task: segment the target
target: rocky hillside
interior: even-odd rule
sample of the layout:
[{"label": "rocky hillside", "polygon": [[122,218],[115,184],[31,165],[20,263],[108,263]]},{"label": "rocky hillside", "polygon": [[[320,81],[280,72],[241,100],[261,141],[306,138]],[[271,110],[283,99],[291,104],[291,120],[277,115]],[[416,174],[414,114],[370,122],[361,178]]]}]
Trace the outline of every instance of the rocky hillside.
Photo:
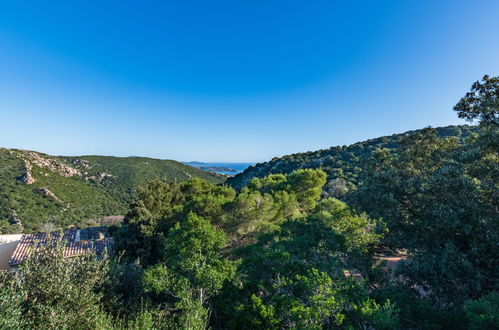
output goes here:
[{"label": "rocky hillside", "polygon": [[[252,178],[256,177],[261,178],[274,173],[289,173],[297,169],[304,168],[322,168],[328,175],[328,182],[325,187],[325,193],[333,197],[340,198],[358,185],[362,178],[363,167],[366,159],[370,158],[376,149],[385,148],[392,149],[395,153],[398,146],[398,139],[402,136],[418,132],[419,131],[409,131],[404,133],[372,139],[347,146],[337,146],[326,149],[310,152],[299,153],[272,159],[270,162],[260,163],[250,167],[243,172],[227,180],[227,183],[237,189],[239,189],[246,185]],[[438,136],[443,137],[456,137],[461,139],[469,135],[475,128],[471,126],[462,125],[460,126],[454,126],[440,127],[435,129]]]},{"label": "rocky hillside", "polygon": [[77,224],[85,224],[88,220],[107,216],[124,214],[130,201],[134,198],[136,188],[153,179],[184,181],[192,177],[200,177],[212,183],[223,183],[225,177],[206,172],[175,161],[136,157],[123,158],[102,156],[56,157],[32,151],[0,148],[0,233],[22,231],[27,232],[38,231],[48,226],[64,227]]}]

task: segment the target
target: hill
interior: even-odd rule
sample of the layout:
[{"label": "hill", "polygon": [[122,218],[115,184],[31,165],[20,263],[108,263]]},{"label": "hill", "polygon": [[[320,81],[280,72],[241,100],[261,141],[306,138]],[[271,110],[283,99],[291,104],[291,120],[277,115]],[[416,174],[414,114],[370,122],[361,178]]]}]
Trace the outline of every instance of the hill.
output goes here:
[{"label": "hill", "polygon": [[[385,148],[390,149],[395,152],[399,146],[398,139],[403,136],[416,133],[421,130],[416,130],[372,139],[347,146],[337,146],[326,149],[293,154],[273,159],[269,162],[261,163],[251,166],[241,173],[227,180],[227,184],[239,190],[253,178],[262,178],[270,174],[280,173],[287,174],[299,169],[306,168],[319,168],[325,171],[328,175],[328,182],[325,187],[326,193],[333,197],[341,197],[357,186],[362,179],[363,168],[365,160],[371,157],[374,151],[381,148]],[[469,135],[476,128],[466,125],[450,126],[435,128],[436,132],[439,137],[456,137],[461,139]]]},{"label": "hill", "polygon": [[130,202],[135,196],[136,188],[153,179],[160,179],[168,182],[177,181],[181,182],[193,177],[199,177],[215,184],[224,182],[225,177],[197,169],[172,160],[164,160],[141,157],[79,156],[75,157],[53,156],[33,151],[0,148],[0,232],[10,232],[23,230],[29,232],[42,230],[46,224],[53,224],[57,227],[64,227],[77,224],[82,224],[89,219],[94,219],[112,215],[121,215],[125,213]]}]

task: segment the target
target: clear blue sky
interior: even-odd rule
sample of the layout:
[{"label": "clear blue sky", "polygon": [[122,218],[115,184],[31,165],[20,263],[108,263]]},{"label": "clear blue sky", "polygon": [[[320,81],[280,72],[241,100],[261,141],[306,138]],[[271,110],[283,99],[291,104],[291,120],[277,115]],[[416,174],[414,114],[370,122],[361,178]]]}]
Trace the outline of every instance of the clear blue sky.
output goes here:
[{"label": "clear blue sky", "polygon": [[89,1],[0,1],[0,146],[31,149],[53,154],[139,155],[180,160],[221,161],[264,161],[280,155],[353,143],[362,140],[424,127],[464,123],[452,112],[452,107],[471,85],[484,74],[499,75],[499,1],[331,1],[262,1]]}]

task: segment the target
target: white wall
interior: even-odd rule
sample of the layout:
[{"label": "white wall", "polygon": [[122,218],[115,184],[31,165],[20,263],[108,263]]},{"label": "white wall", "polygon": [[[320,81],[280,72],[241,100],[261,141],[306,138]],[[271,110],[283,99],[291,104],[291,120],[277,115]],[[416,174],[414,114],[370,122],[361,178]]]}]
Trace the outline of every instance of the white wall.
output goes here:
[{"label": "white wall", "polygon": [[9,269],[8,261],[9,261],[23,234],[8,234],[6,235],[0,235],[0,269]]}]

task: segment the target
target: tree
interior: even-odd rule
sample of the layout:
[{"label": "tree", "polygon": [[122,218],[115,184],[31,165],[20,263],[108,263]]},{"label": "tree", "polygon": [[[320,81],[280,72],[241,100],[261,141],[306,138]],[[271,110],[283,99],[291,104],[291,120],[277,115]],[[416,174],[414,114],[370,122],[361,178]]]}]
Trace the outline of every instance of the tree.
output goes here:
[{"label": "tree", "polygon": [[236,240],[244,236],[253,232],[257,232],[263,226],[275,218],[275,204],[272,195],[268,194],[262,194],[257,190],[251,190],[245,187],[240,192],[234,200],[224,205],[224,214],[222,228],[228,233],[233,236],[232,238]]},{"label": "tree", "polygon": [[477,118],[481,124],[491,125],[498,129],[499,125],[499,77],[490,77],[486,75],[482,78],[482,82],[477,81],[472,85],[471,90],[458,102],[454,108],[454,111],[458,112],[458,116],[471,122]]},{"label": "tree", "polygon": [[324,171],[317,169],[316,170],[310,169],[301,169],[295,171],[288,175],[289,190],[296,193],[298,202],[302,211],[306,212],[312,210],[315,206],[320,197],[322,190],[322,188],[326,182],[327,175]]},{"label": "tree", "polygon": [[268,194],[273,197],[276,208],[276,212],[271,222],[277,223],[305,214],[314,208],[321,195],[322,188],[326,182],[327,174],[323,171],[319,169],[299,169],[286,175],[282,174],[271,174],[263,178],[253,178],[248,185],[246,189],[260,191],[263,195]]},{"label": "tree", "polygon": [[221,257],[221,250],[225,245],[224,233],[218,230],[207,221],[191,213],[184,222],[176,224],[169,232],[161,251],[163,263],[149,267],[145,272],[143,278],[143,284],[146,291],[159,295],[166,295],[165,299],[172,302],[175,314],[181,327],[189,329],[201,329],[206,327],[210,310],[209,299],[221,289],[225,281],[229,280],[234,276],[236,268],[234,263]]},{"label": "tree", "polygon": [[[115,250],[124,252],[126,260],[133,261],[139,258],[144,265],[155,263],[158,257],[157,247],[162,238],[161,235],[157,235],[157,228],[158,224],[161,219],[169,219],[181,206],[184,202],[184,197],[177,183],[166,183],[159,180],[153,180],[145,186],[138,189],[138,199],[131,204],[131,208],[124,220],[122,226],[118,231],[116,235],[116,239]],[[168,227],[172,227],[173,223],[168,223]]]},{"label": "tree", "polygon": [[362,185],[350,195],[347,201],[357,208],[367,212],[372,218],[382,218],[388,225],[390,230],[384,241],[394,247],[408,248],[412,246],[412,240],[419,237],[419,230],[424,231],[424,227],[414,224],[414,213],[421,209],[420,202],[425,202],[426,197],[421,190],[425,181],[439,169],[443,167],[450,161],[449,156],[457,150],[459,146],[454,138],[442,139],[438,138],[433,129],[428,128],[399,140],[401,151],[397,153],[393,153],[386,149],[378,150],[366,166],[366,177]]},{"label": "tree", "polygon": [[[250,309],[254,316],[252,322],[254,327],[262,328],[321,329],[326,326],[332,321],[335,325],[341,325],[345,316],[341,311],[342,307],[342,301],[338,299],[338,288],[330,277],[325,273],[312,268],[303,275],[277,276],[269,292],[266,293],[267,296],[262,298],[255,294],[251,295],[251,302]],[[329,320],[332,315],[333,320]]]},{"label": "tree", "polygon": [[315,209],[309,217],[318,219],[338,235],[342,237],[344,241],[344,252],[351,253],[355,251],[359,253],[368,253],[370,248],[376,245],[383,237],[386,231],[385,224],[380,221],[371,219],[364,213],[359,214],[351,208],[345,203],[333,198],[328,198],[320,201]]},{"label": "tree", "polygon": [[390,230],[390,235],[384,243],[409,250],[410,258],[401,264],[400,272],[405,275],[410,286],[415,285],[426,290],[437,306],[458,306],[468,299],[475,299],[497,288],[498,283],[494,261],[499,253],[497,243],[499,232],[497,225],[499,198],[497,194],[499,173],[499,159],[497,153],[490,145],[497,145],[498,134],[486,129],[477,136],[472,137],[462,146],[452,139],[439,139],[430,128],[421,134],[410,136],[400,142],[403,149],[397,156],[382,150],[372,164],[366,180],[352,196],[353,204],[374,217],[383,218]]},{"label": "tree", "polygon": [[[223,222],[224,212],[223,206],[227,203],[229,203],[234,200],[236,194],[233,188],[226,186],[215,186],[206,182],[202,182],[199,178],[195,180],[190,180],[183,184],[182,184],[181,188],[184,193],[186,202],[184,204],[181,211],[176,214],[173,218],[177,221],[182,221],[191,213],[193,213],[212,223],[212,224],[219,225]],[[163,226],[162,230],[166,232],[169,228]],[[203,188],[198,188],[200,184]]]},{"label": "tree", "polygon": [[326,183],[323,190],[323,195],[327,197],[340,198],[346,195],[352,187],[351,183],[350,185],[346,180],[340,178],[336,178]]},{"label": "tree", "polygon": [[369,320],[361,313],[351,311],[361,310],[363,305],[374,314],[379,314],[368,308],[375,308],[369,301],[366,288],[352,277],[345,276],[345,271],[349,268],[353,274],[359,265],[366,269],[371,248],[378,242],[381,236],[376,233],[378,224],[363,215],[358,215],[340,201],[330,199],[318,204],[314,212],[306,218],[301,218],[285,221],[274,231],[262,234],[254,244],[240,248],[236,253],[242,260],[239,273],[241,288],[228,287],[222,296],[217,298],[218,311],[229,320],[225,321],[233,328],[247,327],[256,328],[316,328],[364,324]]}]

